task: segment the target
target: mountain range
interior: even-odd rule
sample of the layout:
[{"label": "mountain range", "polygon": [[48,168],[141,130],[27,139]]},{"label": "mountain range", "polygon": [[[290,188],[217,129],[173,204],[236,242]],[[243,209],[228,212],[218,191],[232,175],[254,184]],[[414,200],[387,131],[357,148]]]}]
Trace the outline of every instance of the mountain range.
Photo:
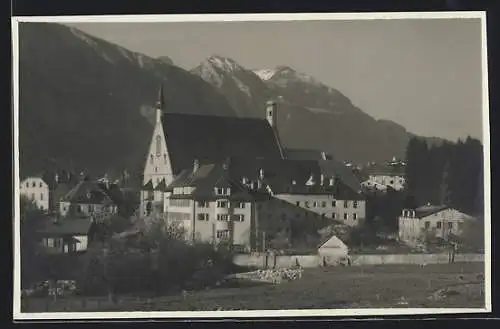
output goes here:
[{"label": "mountain range", "polygon": [[353,105],[349,99],[339,91],[324,84],[312,77],[286,66],[269,69],[246,69],[230,58],[217,55],[211,56],[190,71],[177,67],[168,56],[152,58],[90,35],[74,28],[52,23],[19,23],[19,136],[21,175],[33,174],[45,169],[61,167],[97,173],[110,172],[126,169],[141,172],[152,131],[153,110],[159,85],[163,82],[166,108],[168,112],[264,118],[265,102],[271,98],[278,102],[278,127],[282,143],[287,147],[319,149],[331,153],[336,159],[359,162],[388,160],[394,156],[402,157],[411,134],[402,126],[387,120],[377,120]]}]

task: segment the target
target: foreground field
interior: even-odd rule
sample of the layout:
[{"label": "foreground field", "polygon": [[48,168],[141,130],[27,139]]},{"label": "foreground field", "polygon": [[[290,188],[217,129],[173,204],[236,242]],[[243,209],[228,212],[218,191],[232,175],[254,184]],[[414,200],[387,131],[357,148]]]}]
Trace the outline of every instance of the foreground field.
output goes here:
[{"label": "foreground field", "polygon": [[86,298],[76,297],[60,299],[55,302],[44,299],[31,298],[23,300],[23,312],[40,312],[83,311],[87,312],[98,311],[181,311],[283,309],[318,309],[408,307],[415,308],[484,308],[484,263],[460,263],[448,265],[428,265],[424,267],[413,265],[398,265],[338,267],[305,269],[302,279],[277,285],[264,284],[242,287],[224,287],[178,295],[155,297],[137,297],[121,296],[115,304],[104,298]]}]

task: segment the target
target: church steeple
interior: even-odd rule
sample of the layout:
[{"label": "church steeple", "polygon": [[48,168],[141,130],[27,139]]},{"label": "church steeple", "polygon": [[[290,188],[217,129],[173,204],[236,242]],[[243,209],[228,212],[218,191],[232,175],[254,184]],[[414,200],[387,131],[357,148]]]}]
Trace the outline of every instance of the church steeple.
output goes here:
[{"label": "church steeple", "polygon": [[161,83],[159,87],[158,94],[158,96],[156,104],[156,122],[160,122],[163,114],[164,108],[165,103],[164,100],[163,83]]}]

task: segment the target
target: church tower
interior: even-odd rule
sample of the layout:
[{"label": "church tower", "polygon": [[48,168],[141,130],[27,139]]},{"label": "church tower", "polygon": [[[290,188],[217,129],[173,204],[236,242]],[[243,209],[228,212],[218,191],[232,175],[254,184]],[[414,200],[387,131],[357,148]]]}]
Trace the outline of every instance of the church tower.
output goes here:
[{"label": "church tower", "polygon": [[164,198],[164,193],[163,189],[171,183],[173,179],[171,163],[166,142],[166,135],[164,131],[162,122],[165,106],[163,85],[160,85],[158,96],[155,108],[155,125],[146,159],[143,176],[143,188],[141,194],[141,213],[145,214],[147,209],[151,209],[153,205],[146,203],[151,202],[160,208],[164,208],[161,204]]}]

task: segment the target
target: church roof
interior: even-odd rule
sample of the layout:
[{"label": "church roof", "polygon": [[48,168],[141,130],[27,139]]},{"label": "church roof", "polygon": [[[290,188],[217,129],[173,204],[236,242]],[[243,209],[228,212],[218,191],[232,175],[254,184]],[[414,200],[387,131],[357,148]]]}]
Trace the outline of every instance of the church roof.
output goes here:
[{"label": "church roof", "polygon": [[217,162],[223,161],[227,157],[261,158],[272,159],[281,159],[281,152],[279,144],[272,128],[267,121],[262,119],[199,115],[190,114],[164,113],[162,117],[162,122],[171,163],[174,174],[180,173],[184,169],[191,168],[194,160]]},{"label": "church roof", "polygon": [[154,191],[154,189],[153,184],[151,180],[150,180],[145,184],[143,185],[141,189],[144,191]]}]

